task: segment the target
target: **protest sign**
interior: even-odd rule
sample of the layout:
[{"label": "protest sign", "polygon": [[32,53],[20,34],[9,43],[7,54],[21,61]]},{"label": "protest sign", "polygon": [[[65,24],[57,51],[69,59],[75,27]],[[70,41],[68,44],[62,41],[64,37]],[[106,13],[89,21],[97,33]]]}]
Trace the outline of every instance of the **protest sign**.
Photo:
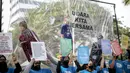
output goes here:
[{"label": "protest sign", "polygon": [[123,48],[127,49],[128,47],[128,43],[129,37],[125,35],[122,35],[121,40],[121,44],[122,48]]},{"label": "protest sign", "polygon": [[111,42],[112,47],[112,51],[118,56],[118,55],[122,54],[123,51],[122,50],[117,40],[115,40]]},{"label": "protest sign", "polygon": [[13,52],[12,39],[12,33],[0,33],[0,53],[3,54],[9,54]]},{"label": "protest sign", "polygon": [[82,46],[78,47],[78,62],[81,64],[88,64],[89,60],[89,48],[86,46]]},{"label": "protest sign", "polygon": [[32,53],[32,57],[36,59],[34,60],[38,60],[43,61],[47,60],[47,57],[45,43],[43,42],[31,42]]},{"label": "protest sign", "polygon": [[71,39],[61,38],[60,41],[60,47],[62,55],[62,56],[66,56],[71,52],[72,48],[72,40]]},{"label": "protest sign", "polygon": [[107,56],[110,55],[112,55],[112,49],[110,40],[101,40],[101,43],[102,53]]}]

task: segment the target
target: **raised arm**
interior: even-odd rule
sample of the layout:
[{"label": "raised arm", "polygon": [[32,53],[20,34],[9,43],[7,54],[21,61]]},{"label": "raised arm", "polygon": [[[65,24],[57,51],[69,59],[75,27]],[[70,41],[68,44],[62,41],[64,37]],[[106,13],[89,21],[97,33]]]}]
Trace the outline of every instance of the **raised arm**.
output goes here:
[{"label": "raised arm", "polygon": [[100,65],[100,71],[103,67],[104,69],[104,61],[105,63],[104,59],[104,55],[102,55],[102,59]]},{"label": "raised arm", "polygon": [[25,68],[23,73],[29,73],[33,64],[35,60],[33,59],[32,59],[29,65],[25,66],[27,67]]},{"label": "raised arm", "polygon": [[14,55],[12,55],[12,58],[14,63],[16,67],[14,71],[14,73],[19,73],[23,70],[22,69],[20,65],[17,60],[16,56]]}]

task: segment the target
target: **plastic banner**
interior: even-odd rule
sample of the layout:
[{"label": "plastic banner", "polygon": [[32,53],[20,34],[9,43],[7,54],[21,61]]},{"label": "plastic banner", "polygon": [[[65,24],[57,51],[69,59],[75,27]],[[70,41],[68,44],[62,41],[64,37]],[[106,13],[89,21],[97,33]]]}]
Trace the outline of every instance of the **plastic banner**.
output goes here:
[{"label": "plastic banner", "polygon": [[78,47],[78,62],[81,64],[88,64],[89,62],[89,48],[86,46],[82,46]]},{"label": "plastic banner", "polygon": [[0,33],[0,54],[9,54],[13,52],[12,38],[12,33]]},{"label": "plastic banner", "polygon": [[40,61],[38,60],[42,61],[46,61],[47,59],[46,49],[45,44],[44,42],[31,42],[32,53],[32,57],[36,59],[34,60],[37,60]]},{"label": "plastic banner", "polygon": [[112,48],[112,50],[117,56],[123,53],[123,52],[117,40],[115,40],[111,42]]},{"label": "plastic banner", "polygon": [[112,55],[112,49],[110,40],[101,40],[101,46],[103,54],[107,56],[108,55]]},{"label": "plastic banner", "polygon": [[61,38],[60,41],[60,47],[62,55],[62,56],[66,56],[71,52],[72,48],[72,40],[71,39],[67,39]]}]

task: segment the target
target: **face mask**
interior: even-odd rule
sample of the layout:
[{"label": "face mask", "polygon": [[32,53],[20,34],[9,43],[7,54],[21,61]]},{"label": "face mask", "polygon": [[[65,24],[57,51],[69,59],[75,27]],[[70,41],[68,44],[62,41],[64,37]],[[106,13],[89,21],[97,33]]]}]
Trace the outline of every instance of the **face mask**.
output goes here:
[{"label": "face mask", "polygon": [[89,66],[89,69],[93,70],[93,66]]},{"label": "face mask", "polygon": [[69,60],[65,60],[64,62],[63,60],[63,65],[66,66],[68,66]]},{"label": "face mask", "polygon": [[32,69],[37,71],[41,69],[40,66],[41,65],[36,65],[38,66],[34,66]]},{"label": "face mask", "polygon": [[0,62],[0,72],[7,72],[8,67],[7,69],[7,63],[5,62]]}]

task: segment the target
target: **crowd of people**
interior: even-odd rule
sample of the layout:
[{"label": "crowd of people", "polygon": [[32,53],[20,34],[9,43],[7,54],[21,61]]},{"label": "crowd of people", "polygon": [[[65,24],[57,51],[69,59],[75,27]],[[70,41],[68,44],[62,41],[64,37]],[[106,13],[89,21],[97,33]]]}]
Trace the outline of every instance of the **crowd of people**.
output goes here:
[{"label": "crowd of people", "polygon": [[[81,65],[78,61],[76,56],[71,56],[71,58],[69,54],[69,56],[61,56],[60,55],[59,60],[57,64],[57,67],[52,69],[55,69],[56,73],[130,73],[130,46],[127,50],[127,55],[126,55],[128,59],[126,60],[118,60],[118,56],[113,53],[112,55],[113,57],[109,62],[109,66],[106,65],[106,61],[104,57],[104,54],[100,53],[101,57],[99,57],[99,61],[98,61],[92,62],[94,61],[90,59],[89,63],[88,63]],[[25,73],[53,73],[50,68],[42,68],[41,65],[43,62],[39,61],[35,61],[35,60],[33,57],[31,60],[32,53],[30,43],[32,41],[37,41],[39,40],[37,36],[34,32],[29,29],[28,29],[27,25],[25,21],[21,21],[23,22],[20,22],[20,29],[22,33],[21,34],[19,39],[21,46],[22,47],[25,54],[27,58],[27,60],[31,63],[24,68],[22,68],[17,60],[17,59],[16,55],[12,55],[12,60],[16,67],[14,68],[12,68],[8,67],[7,62],[7,60],[5,56],[4,55],[0,55],[0,73],[22,73],[20,72]],[[70,38],[72,39],[70,32],[69,30],[68,32],[69,28],[68,30],[69,25],[64,25],[63,28],[65,28],[61,30],[61,33],[63,38],[65,37]],[[66,36],[69,35],[69,37]],[[63,34],[65,33],[66,35]]]},{"label": "crowd of people", "polygon": [[[102,57],[100,61],[99,65],[95,66],[93,62],[90,60],[88,64],[86,64],[80,65],[78,61],[77,61],[75,56],[74,56],[70,58],[69,56],[63,57],[61,56],[58,62],[56,70],[57,73],[130,73],[130,51],[128,48],[127,51],[127,58],[129,59],[125,60],[118,60],[118,55],[117,57],[114,53],[113,56],[112,60],[109,61],[109,67],[107,67],[105,62],[104,55],[102,55]],[[16,56],[12,56],[12,60],[16,67],[15,68],[11,68],[7,66],[6,57],[4,55],[0,55],[0,73],[20,73],[22,70],[22,68],[17,60]],[[51,70],[52,69],[46,68],[41,68],[41,62],[39,61],[35,61],[35,59],[31,59],[30,64],[28,65],[24,68],[22,73],[52,73]],[[71,63],[73,63],[74,61],[74,64],[77,66],[75,66]]]}]

